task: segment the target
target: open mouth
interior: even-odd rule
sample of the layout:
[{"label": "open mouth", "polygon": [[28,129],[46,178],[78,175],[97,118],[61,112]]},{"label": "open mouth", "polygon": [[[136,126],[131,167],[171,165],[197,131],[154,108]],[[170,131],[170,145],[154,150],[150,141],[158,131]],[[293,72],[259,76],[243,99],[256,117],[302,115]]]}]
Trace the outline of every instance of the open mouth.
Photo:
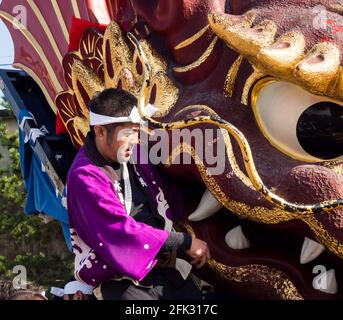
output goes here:
[{"label": "open mouth", "polygon": [[[204,189],[191,183],[187,186],[183,183],[182,192],[185,202],[192,203],[186,210],[194,213],[189,216],[193,221],[184,221],[184,226],[208,243],[210,248],[212,259],[207,266],[206,275],[211,279],[206,279],[218,288],[231,294],[236,294],[237,298],[272,299],[343,299],[343,293],[341,289],[343,285],[343,262],[336,256],[324,248],[324,246],[303,235],[305,233],[311,234],[311,230],[307,230],[301,222],[294,220],[270,226],[240,218],[239,214],[218,206],[215,200],[202,193]],[[205,275],[201,269],[198,274]],[[201,202],[202,195],[205,200]]]}]

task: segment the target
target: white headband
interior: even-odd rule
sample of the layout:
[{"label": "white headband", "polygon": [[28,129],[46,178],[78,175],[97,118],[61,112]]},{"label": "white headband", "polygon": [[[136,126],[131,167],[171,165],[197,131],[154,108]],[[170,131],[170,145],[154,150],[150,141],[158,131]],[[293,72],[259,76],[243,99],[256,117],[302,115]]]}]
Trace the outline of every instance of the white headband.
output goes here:
[{"label": "white headband", "polygon": [[87,285],[78,281],[72,281],[68,283],[67,283],[64,288],[64,294],[74,294],[78,291],[81,291],[83,294],[92,295],[94,287]]},{"label": "white headband", "polygon": [[[138,124],[142,122],[142,118],[140,117],[138,107],[134,106],[129,116],[127,117],[112,117],[98,114],[91,112],[90,113],[90,124],[91,126],[98,125],[104,125],[116,123],[123,123],[127,122],[136,123]],[[150,117],[158,111],[158,109],[152,105],[148,104],[145,109],[145,114],[149,117]]]}]

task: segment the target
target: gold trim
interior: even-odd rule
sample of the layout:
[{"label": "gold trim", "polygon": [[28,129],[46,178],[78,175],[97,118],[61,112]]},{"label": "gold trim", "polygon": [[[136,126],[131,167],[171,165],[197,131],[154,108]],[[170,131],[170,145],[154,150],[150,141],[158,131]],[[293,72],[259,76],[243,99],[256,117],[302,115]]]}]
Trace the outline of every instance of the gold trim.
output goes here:
[{"label": "gold trim", "polygon": [[284,272],[278,269],[264,265],[256,264],[234,267],[225,265],[213,259],[208,262],[208,267],[215,271],[220,277],[243,285],[246,283],[256,284],[265,283],[269,285],[271,290],[272,290],[283,300],[304,300],[303,296],[299,292],[295,285]]},{"label": "gold trim", "polygon": [[[250,179],[244,173],[239,166],[232,148],[231,138],[227,131],[221,128],[221,133],[222,133],[226,148],[227,156],[231,167],[237,178],[241,180],[241,182],[249,188],[255,191],[255,189]],[[213,116],[218,116],[218,114],[212,109],[206,105],[191,105],[184,108],[176,113],[175,117],[182,113],[191,109],[197,108],[208,113]],[[176,147],[172,152],[172,159],[170,156],[167,163],[169,164],[181,153],[182,147]]]},{"label": "gold trim", "polygon": [[175,114],[175,117],[182,113],[183,112],[188,111],[188,110],[196,108],[201,109],[201,111],[208,112],[210,115],[217,116],[217,113],[211,108],[206,105],[190,105],[186,107],[185,107],[179,111]]},{"label": "gold trim", "polygon": [[74,12],[75,17],[80,19],[81,17],[81,16],[78,5],[77,0],[71,0],[72,7]]},{"label": "gold trim", "polygon": [[36,74],[33,70],[26,66],[20,63],[14,63],[13,66],[23,70],[32,77],[37,84],[41,89],[51,108],[56,115],[57,111],[57,110],[55,102],[53,101],[48,92],[43,84],[41,80]]},{"label": "gold trim", "polygon": [[[295,84],[299,84],[304,88],[316,95],[328,96],[335,99],[339,99],[339,94],[336,95],[336,91],[339,78],[339,69],[341,61],[340,57],[341,55],[339,47],[330,42],[323,42],[315,45],[310,51],[295,67],[293,74]],[[318,59],[320,56],[320,63],[311,63],[311,59]]]},{"label": "gold trim", "polygon": [[246,81],[242,94],[241,102],[246,106],[248,106],[249,100],[249,95],[251,88],[255,83],[257,81],[262,78],[266,76],[266,74],[260,72],[255,70],[249,77]]},{"label": "gold trim", "polygon": [[64,35],[64,36],[66,40],[68,44],[69,42],[69,32],[68,30],[62,14],[59,6],[57,2],[57,0],[51,0],[51,3],[54,9],[56,15],[60,24],[60,26]]},{"label": "gold trim", "polygon": [[[135,95],[139,90],[139,86],[133,78],[131,70],[133,70],[133,55],[128,45],[124,40],[123,32],[119,26],[115,21],[112,21],[106,29],[103,40],[103,48],[104,70],[104,76],[105,86],[108,88],[112,87],[116,88],[120,79],[122,78],[123,89],[126,90]],[[113,78],[109,76],[109,63],[114,72]],[[109,46],[110,54],[110,61],[107,61],[107,46]]]},{"label": "gold trim", "polygon": [[[66,128],[70,121],[73,121],[76,116],[77,116],[76,111],[71,104],[69,100],[68,99],[67,105],[64,100],[60,100],[63,107],[62,112],[60,109],[60,113],[68,114],[69,118],[66,122],[62,120],[64,123]],[[56,105],[57,105],[56,101],[63,95],[70,94],[72,97],[74,94],[74,92],[70,89],[62,92],[61,92],[56,96],[55,101]]]},{"label": "gold trim", "polygon": [[[246,283],[257,283],[263,282],[270,285],[275,292],[284,300],[304,300],[293,282],[288,277],[286,273],[274,267],[260,264],[252,264],[241,266],[229,266],[221,263],[214,259],[210,259],[207,264],[208,267],[216,272],[220,278],[229,280],[230,281],[243,284]],[[182,227],[181,231],[185,228],[192,236],[196,237],[195,231],[189,223],[179,223]],[[249,276],[253,276],[250,279]]]},{"label": "gold trim", "polygon": [[180,150],[177,149],[181,149],[183,153],[188,153],[192,157],[207,188],[225,208],[229,209],[233,213],[240,217],[256,222],[266,224],[278,224],[284,222],[290,221],[295,219],[300,220],[307,224],[312,231],[317,237],[320,242],[329,250],[341,259],[343,259],[343,244],[329,234],[327,230],[323,226],[313,215],[304,213],[291,213],[280,208],[270,209],[258,206],[252,207],[244,203],[232,200],[225,194],[215,180],[209,173],[207,169],[196,153],[194,148],[185,143],[180,144],[182,145],[175,147],[169,156],[166,167],[170,166]]},{"label": "gold trim", "polygon": [[255,189],[251,181],[248,176],[245,175],[238,164],[232,147],[231,139],[229,134],[225,129],[221,129],[226,148],[227,156],[231,167],[236,176],[239,178],[244,185],[253,190],[255,190]]},{"label": "gold trim", "polygon": [[239,216],[256,222],[267,224],[276,224],[292,220],[301,217],[301,214],[296,213],[296,214],[288,212],[278,208],[272,209],[268,209],[264,207],[251,207],[241,202],[231,200],[221,189],[214,178],[212,177],[203,163],[196,153],[194,148],[188,144],[183,142],[181,145],[175,147],[168,157],[166,168],[170,167],[177,156],[181,153],[187,153],[192,157],[205,184],[208,189],[217,199],[223,206]]},{"label": "gold trim", "polygon": [[[115,20],[115,17],[113,13],[114,13],[112,3],[112,1],[106,1],[106,3],[109,7],[110,15],[111,20]],[[130,1],[130,2],[132,6],[131,0]]]},{"label": "gold trim", "polygon": [[78,82],[80,83],[90,99],[99,91],[100,92],[104,90],[105,88],[104,84],[101,79],[97,76],[93,70],[83,65],[81,61],[75,60],[72,67],[72,80],[73,90],[76,97],[79,103],[80,108],[84,117],[88,119],[89,117],[89,110],[87,105],[86,105],[81,92],[79,91]]},{"label": "gold trim", "polygon": [[[314,162],[302,157],[297,157],[286,150],[285,150],[273,141],[270,139],[269,135],[262,124],[262,120],[257,110],[257,101],[261,91],[264,88],[269,84],[277,82],[278,80],[272,77],[266,77],[257,82],[254,87],[251,94],[251,105],[254,115],[257,124],[261,132],[268,142],[277,150],[293,159],[298,160],[305,162]],[[320,161],[320,159],[317,160]]]},{"label": "gold trim", "polygon": [[[86,54],[86,56],[90,56],[97,59],[102,63],[103,63],[103,59],[101,59],[103,54],[102,51],[100,52],[97,47],[99,41],[104,39],[102,38],[104,37],[97,35],[99,34],[94,34],[90,35],[88,32],[88,35],[87,39],[83,39],[84,35],[81,39],[80,45],[78,50],[80,58],[81,59],[82,59],[81,54],[81,50],[82,46]],[[97,54],[99,54],[99,57],[97,57]]]},{"label": "gold trim", "polygon": [[321,164],[322,166],[332,170],[339,175],[343,175],[343,162],[339,161],[328,161]]},{"label": "gold trim", "polygon": [[48,25],[41,12],[34,1],[35,0],[28,0],[28,3],[32,10],[35,14],[48,38],[55,53],[61,63],[63,59],[62,54],[54,38]]},{"label": "gold trim", "polygon": [[301,204],[287,201],[273,192],[272,190],[265,185],[260,176],[255,165],[250,146],[246,138],[243,133],[230,123],[224,120],[220,120],[220,118],[213,118],[209,116],[200,116],[185,120],[172,123],[161,123],[144,115],[142,99],[139,104],[141,115],[142,113],[142,118],[146,119],[161,129],[168,130],[180,129],[201,124],[213,124],[228,131],[234,138],[237,142],[243,157],[244,165],[248,175],[256,190],[268,201],[281,209],[293,214],[305,216],[306,215],[312,215],[317,212],[326,212],[338,209],[343,208],[343,199],[326,200],[319,203],[309,204]]},{"label": "gold trim", "polygon": [[[57,78],[55,74],[55,72],[48,60],[42,48],[35,38],[33,36],[27,29],[22,26],[17,24],[18,29],[24,36],[29,42],[31,45],[36,51],[42,60],[42,61],[48,72],[48,74],[51,78],[52,83],[54,86],[56,90],[56,92],[59,92],[63,90],[63,89]],[[0,11],[0,16],[2,17],[9,22],[15,25],[16,21],[14,17],[3,11]]]},{"label": "gold trim", "polygon": [[178,67],[174,67],[173,70],[178,73],[184,73],[192,70],[198,67],[206,61],[209,56],[210,56],[214,49],[214,48],[218,41],[218,37],[215,37],[212,41],[208,48],[206,50],[201,57],[191,64],[186,66]]},{"label": "gold trim", "polygon": [[298,31],[291,31],[281,36],[277,40],[272,46],[268,47],[262,48],[257,55],[258,65],[257,69],[264,70],[264,72],[269,75],[272,76],[276,75],[276,78],[288,79],[292,78],[294,74],[294,70],[296,66],[304,57],[306,43],[305,36]]},{"label": "gold trim", "polygon": [[[105,87],[117,87],[120,80],[122,88],[128,91],[138,97],[143,78],[136,70],[136,60],[142,61],[138,56],[136,51],[131,50],[126,41],[122,30],[116,22],[112,21],[106,29],[103,39],[103,53],[104,71]],[[156,95],[154,105],[160,110],[154,116],[161,117],[167,114],[177,100],[179,90],[174,84],[167,74],[167,64],[150,45],[147,41],[141,39],[140,44],[144,49],[146,55],[152,68],[152,74],[151,85],[149,89],[146,93],[146,98],[150,100],[152,89],[156,86]],[[113,70],[113,77],[110,73],[110,66]],[[108,57],[107,48],[110,54]]]},{"label": "gold trim", "polygon": [[228,73],[225,81],[224,90],[224,96],[228,98],[233,96],[233,90],[235,85],[239,70],[243,60],[243,56],[241,54],[235,61],[232,65]]},{"label": "gold trim", "polygon": [[[257,101],[261,91],[264,88],[268,85],[277,82],[281,80],[279,80],[272,77],[266,77],[257,82],[254,87],[251,94],[251,104],[254,115],[259,128],[263,135],[268,141],[272,146],[282,153],[296,160],[309,163],[318,162],[323,162],[326,160],[309,155],[308,157],[304,156],[299,156],[288,151],[281,146],[270,138],[270,134],[268,134],[264,127],[262,123],[263,122],[257,109]],[[332,159],[333,162],[336,159]],[[332,99],[327,98],[330,100]]]},{"label": "gold trim", "polygon": [[329,5],[329,10],[338,14],[343,15],[343,4],[340,4],[339,3],[335,4]]},{"label": "gold trim", "polygon": [[207,25],[195,34],[183,41],[174,47],[175,50],[178,50],[191,45],[193,43],[206,33],[206,32],[209,28],[209,25]]},{"label": "gold trim", "polygon": [[343,259],[343,243],[341,243],[329,233],[317,219],[313,216],[308,216],[301,219],[304,223],[306,223],[316,236],[319,242],[323,244],[326,247],[333,253],[341,259]]}]

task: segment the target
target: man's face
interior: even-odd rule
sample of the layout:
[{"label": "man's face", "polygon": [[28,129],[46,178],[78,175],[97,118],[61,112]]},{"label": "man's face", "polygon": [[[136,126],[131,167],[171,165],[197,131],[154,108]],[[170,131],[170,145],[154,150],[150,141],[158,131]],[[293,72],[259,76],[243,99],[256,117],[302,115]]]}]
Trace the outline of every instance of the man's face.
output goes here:
[{"label": "man's face", "polygon": [[64,300],[90,300],[92,296],[87,294],[85,294],[81,291],[79,290],[72,294],[64,294],[63,299]]},{"label": "man's face", "polygon": [[135,145],[139,143],[139,125],[131,123],[126,123],[121,125],[117,125],[114,130],[109,130],[107,129],[103,130],[103,135],[97,135],[98,140],[97,147],[101,150],[99,150],[103,157],[108,161],[121,163],[128,162],[132,154],[132,150]]}]

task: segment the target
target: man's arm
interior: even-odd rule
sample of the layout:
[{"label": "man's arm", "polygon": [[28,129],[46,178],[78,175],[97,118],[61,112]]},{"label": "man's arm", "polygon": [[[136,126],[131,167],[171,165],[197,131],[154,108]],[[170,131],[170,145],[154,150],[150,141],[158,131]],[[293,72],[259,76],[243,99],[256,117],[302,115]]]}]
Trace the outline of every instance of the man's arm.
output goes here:
[{"label": "man's arm", "polygon": [[156,229],[142,223],[137,222],[131,217],[127,215],[123,206],[117,197],[111,181],[99,170],[90,166],[75,169],[68,177],[68,209],[73,219],[74,227],[80,238],[102,258],[116,272],[130,277],[136,280],[142,280],[157,262],[155,258],[168,237],[169,233],[163,230]]},{"label": "man's arm", "polygon": [[[197,267],[195,268],[200,268],[211,258],[209,249],[207,243],[187,233],[177,232],[171,232],[169,236],[164,245],[165,251],[172,251],[177,250],[177,251],[186,253],[192,259],[191,263]],[[163,189],[166,195],[167,201],[171,208],[173,219],[182,219],[185,213],[182,211],[184,210],[183,201],[182,197],[175,183],[167,179],[162,176],[163,184]]]},{"label": "man's arm", "polygon": [[183,252],[187,251],[191,248],[192,242],[192,237],[190,234],[181,232],[171,232],[168,237],[163,247],[163,251],[171,252],[172,251],[176,251]]},{"label": "man's arm", "polygon": [[171,232],[165,243],[163,247],[164,251],[173,251],[177,250],[177,251],[186,253],[190,257],[192,258],[191,264],[193,264],[198,268],[200,268],[211,258],[209,249],[206,242],[194,237],[187,233],[177,232]]}]

